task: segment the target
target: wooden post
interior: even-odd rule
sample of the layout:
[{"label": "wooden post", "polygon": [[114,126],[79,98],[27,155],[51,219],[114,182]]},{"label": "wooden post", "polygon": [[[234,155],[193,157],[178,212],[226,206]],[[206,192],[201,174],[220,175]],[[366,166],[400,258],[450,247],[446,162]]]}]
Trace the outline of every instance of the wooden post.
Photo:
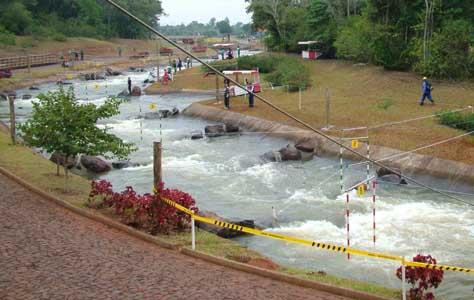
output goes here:
[{"label": "wooden post", "polygon": [[302,108],[302,95],[301,86],[299,89],[299,109],[301,112]]},{"label": "wooden post", "polygon": [[157,191],[159,189],[158,188],[162,182],[162,146],[161,142],[154,142],[154,187]]},{"label": "wooden post", "polygon": [[28,69],[28,73],[31,74],[31,56],[29,55],[27,55],[27,61]]},{"label": "wooden post", "polygon": [[330,125],[330,94],[329,89],[326,89],[326,127],[329,131]]},{"label": "wooden post", "polygon": [[10,115],[10,128],[12,143],[14,146],[16,143],[16,120],[14,102],[14,98],[7,95],[6,96],[7,100],[9,101]]},{"label": "wooden post", "polygon": [[216,102],[219,103],[219,78],[218,74],[215,74],[216,78]]}]

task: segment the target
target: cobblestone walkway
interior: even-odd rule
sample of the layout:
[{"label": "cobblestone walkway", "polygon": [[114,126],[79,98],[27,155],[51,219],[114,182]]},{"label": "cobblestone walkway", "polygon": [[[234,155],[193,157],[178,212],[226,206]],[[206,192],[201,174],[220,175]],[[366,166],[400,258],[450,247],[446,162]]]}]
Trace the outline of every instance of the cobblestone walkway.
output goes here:
[{"label": "cobblestone walkway", "polygon": [[346,298],[283,283],[222,267],[181,255],[178,253],[157,247],[72,213],[48,202],[31,193],[0,174],[0,300],[19,299],[205,299],[325,299],[348,300]]}]

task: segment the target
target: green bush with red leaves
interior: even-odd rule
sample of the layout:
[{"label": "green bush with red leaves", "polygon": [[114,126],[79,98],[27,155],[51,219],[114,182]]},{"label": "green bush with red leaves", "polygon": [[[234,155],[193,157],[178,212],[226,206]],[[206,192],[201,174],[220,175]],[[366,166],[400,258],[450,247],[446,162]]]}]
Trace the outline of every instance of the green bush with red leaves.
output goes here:
[{"label": "green bush with red leaves", "polygon": [[101,181],[93,181],[91,185],[91,191],[87,202],[88,207],[99,209],[108,208],[113,209],[116,215],[120,216],[122,222],[133,227],[144,230],[152,234],[164,233],[168,233],[172,231],[180,231],[188,228],[191,220],[190,216],[177,210],[173,207],[166,204],[160,199],[165,198],[175,202],[197,213],[198,209],[195,204],[195,200],[187,193],[174,189],[164,188],[163,183],[154,194],[146,194],[140,195],[136,193],[132,187],[128,187],[123,191],[119,193],[113,191],[112,183],[103,180]]}]

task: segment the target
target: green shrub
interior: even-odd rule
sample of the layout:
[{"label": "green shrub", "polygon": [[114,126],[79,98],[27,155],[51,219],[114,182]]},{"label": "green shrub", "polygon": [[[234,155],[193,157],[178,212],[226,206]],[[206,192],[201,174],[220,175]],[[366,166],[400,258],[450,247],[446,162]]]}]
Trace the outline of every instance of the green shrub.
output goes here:
[{"label": "green shrub", "polygon": [[270,73],[275,71],[278,61],[282,56],[270,55],[254,55],[252,56],[245,56],[238,58],[237,62],[238,64],[238,68],[242,70],[252,70],[258,68],[261,73]]},{"label": "green shrub", "polygon": [[67,40],[66,36],[64,34],[58,33],[53,36],[53,40],[60,42],[66,42]]},{"label": "green shrub", "polygon": [[300,88],[305,89],[310,86],[310,73],[307,67],[301,63],[298,59],[294,58],[290,58],[288,59],[284,59],[280,61],[275,71],[270,74],[266,77],[267,81],[271,82],[274,86],[288,86],[289,91],[292,92],[298,91]]},{"label": "green shrub", "polygon": [[355,17],[352,17],[349,21],[340,31],[334,44],[337,50],[337,55],[339,58],[343,58],[360,62],[371,62],[371,58],[373,57],[373,45],[372,45],[375,34],[373,26],[365,16],[359,16]]},{"label": "green shrub", "polygon": [[383,101],[378,103],[377,103],[376,107],[381,110],[387,110],[394,105],[394,101],[391,99],[390,99],[386,98],[388,99],[383,99]]},{"label": "green shrub", "polygon": [[437,114],[438,122],[443,125],[462,130],[469,132],[474,131],[474,113],[470,113],[464,114],[460,112],[453,112],[443,111]]},{"label": "green shrub", "polygon": [[3,45],[15,45],[16,43],[16,39],[15,35],[10,32],[0,25],[0,44]]},{"label": "green shrub", "polygon": [[30,11],[28,11],[26,7],[20,2],[12,1],[11,3],[6,5],[6,7],[2,7],[0,14],[1,23],[10,31],[16,34],[21,35],[26,34],[28,29],[33,22],[33,19]]},{"label": "green shrub", "polygon": [[38,41],[35,39],[31,37],[27,37],[29,38],[26,38],[20,43],[21,47],[25,49],[28,48],[32,48],[38,45]]},{"label": "green shrub", "polygon": [[[210,63],[210,65],[217,69],[218,71],[222,72],[226,70],[234,70],[238,69],[237,61],[233,59],[234,60],[221,60]],[[206,73],[207,72],[211,72],[211,71],[207,66],[203,65],[201,67],[202,72]]]}]

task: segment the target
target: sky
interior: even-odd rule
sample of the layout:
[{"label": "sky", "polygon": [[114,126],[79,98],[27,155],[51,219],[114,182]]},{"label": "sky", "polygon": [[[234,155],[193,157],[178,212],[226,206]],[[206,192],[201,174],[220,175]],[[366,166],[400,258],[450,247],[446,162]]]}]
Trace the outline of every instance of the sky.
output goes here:
[{"label": "sky", "polygon": [[160,19],[160,25],[178,25],[182,23],[187,24],[193,21],[197,21],[201,23],[208,23],[211,18],[214,17],[219,21],[228,17],[232,25],[238,22],[249,23],[252,18],[246,12],[247,3],[243,0],[161,0],[163,9],[168,16],[162,16]]}]

